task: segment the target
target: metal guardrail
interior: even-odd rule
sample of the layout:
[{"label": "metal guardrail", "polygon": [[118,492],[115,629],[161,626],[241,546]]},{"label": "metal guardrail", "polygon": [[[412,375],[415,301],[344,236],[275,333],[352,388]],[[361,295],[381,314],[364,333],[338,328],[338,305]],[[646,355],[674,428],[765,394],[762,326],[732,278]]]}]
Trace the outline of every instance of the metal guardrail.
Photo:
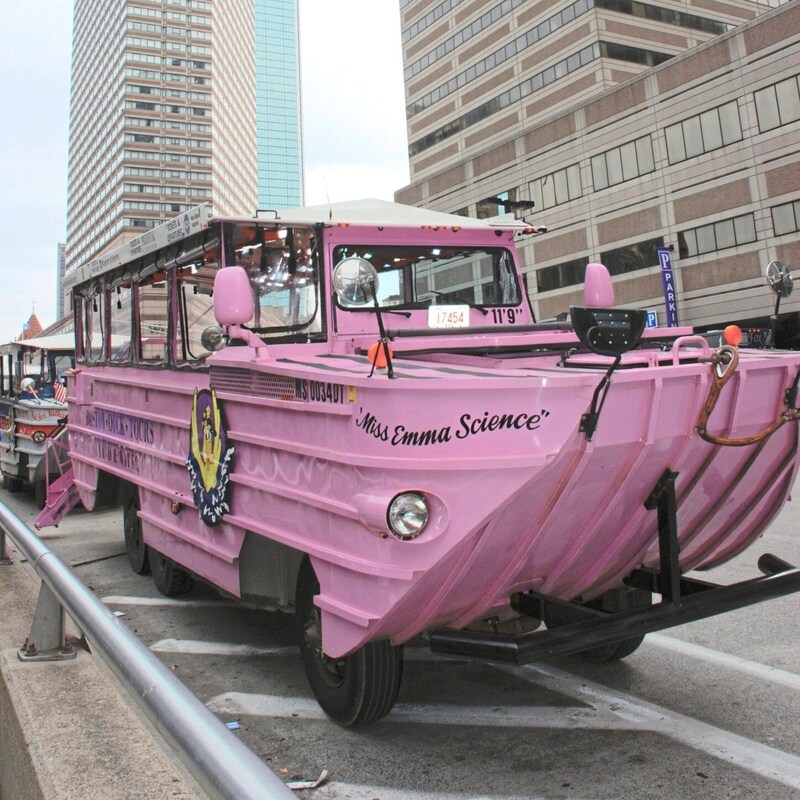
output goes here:
[{"label": "metal guardrail", "polygon": [[222,800],[283,800],[296,797],[292,791],[194,695],[80,582],[67,565],[38,538],[4,503],[0,502],[0,563],[11,563],[6,555],[5,542],[7,534],[43,580],[29,639],[20,650],[21,660],[55,660],[74,657],[74,649],[64,639],[64,611],[68,614],[90,642],[93,649],[111,669],[160,734],[176,751],[184,764],[210,797]]}]

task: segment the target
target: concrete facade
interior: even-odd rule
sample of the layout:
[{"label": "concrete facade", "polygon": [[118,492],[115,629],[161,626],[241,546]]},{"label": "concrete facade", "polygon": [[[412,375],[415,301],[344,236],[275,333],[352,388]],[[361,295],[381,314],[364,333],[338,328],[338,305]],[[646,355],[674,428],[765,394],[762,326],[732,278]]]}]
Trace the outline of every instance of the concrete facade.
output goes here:
[{"label": "concrete facade", "polygon": [[252,213],[257,205],[255,20],[252,0],[76,0],[74,12],[66,266],[68,270],[192,206],[208,201],[219,214]]},{"label": "concrete facade", "polygon": [[[412,183],[395,194],[397,201],[480,217],[504,212],[502,201],[535,202],[520,213],[534,225],[547,225],[549,233],[521,244],[537,318],[550,320],[581,300],[582,267],[589,261],[604,261],[612,272],[618,304],[662,310],[664,303],[656,247],[672,245],[681,324],[704,326],[765,318],[775,304],[764,278],[764,267],[774,259],[800,268],[800,3],[696,2],[625,3],[602,0],[551,3],[509,0],[499,4],[495,20],[486,5],[453,0],[445,3],[412,1],[402,6]],[[787,316],[800,309],[800,298],[790,297],[780,308]],[[436,8],[449,7],[432,21]],[[480,77],[456,86],[482,70]]]}]

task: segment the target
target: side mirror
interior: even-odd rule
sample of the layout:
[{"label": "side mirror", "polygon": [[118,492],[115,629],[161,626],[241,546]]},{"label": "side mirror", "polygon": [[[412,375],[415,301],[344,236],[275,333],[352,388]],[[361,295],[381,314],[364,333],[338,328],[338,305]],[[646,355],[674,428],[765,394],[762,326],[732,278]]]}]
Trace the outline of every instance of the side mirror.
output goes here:
[{"label": "side mirror", "polygon": [[372,264],[364,258],[353,256],[342,260],[336,266],[333,272],[333,284],[337,297],[346,304],[359,306],[368,303],[377,295],[379,283],[377,272]]},{"label": "side mirror", "polygon": [[791,294],[793,287],[793,280],[789,270],[783,262],[777,261],[771,261],[766,268],[766,279],[771,289],[780,297],[787,297]]},{"label": "side mirror", "polygon": [[239,266],[233,266],[220,269],[217,273],[214,280],[214,296],[213,301],[215,318],[220,325],[242,325],[254,318],[254,306],[253,295],[248,275],[245,269]]}]

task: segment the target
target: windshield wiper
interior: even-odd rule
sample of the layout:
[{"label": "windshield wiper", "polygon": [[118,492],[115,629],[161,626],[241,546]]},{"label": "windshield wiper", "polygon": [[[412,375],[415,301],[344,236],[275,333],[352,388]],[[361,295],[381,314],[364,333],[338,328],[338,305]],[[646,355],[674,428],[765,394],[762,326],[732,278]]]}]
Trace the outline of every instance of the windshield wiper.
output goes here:
[{"label": "windshield wiper", "polygon": [[[445,294],[431,289],[431,294],[448,299],[452,298],[459,303],[465,304],[470,308],[480,311],[485,316],[489,314],[488,310],[483,306],[467,300],[462,299],[457,293],[451,294]],[[446,303],[445,305],[452,305],[457,303]]]}]

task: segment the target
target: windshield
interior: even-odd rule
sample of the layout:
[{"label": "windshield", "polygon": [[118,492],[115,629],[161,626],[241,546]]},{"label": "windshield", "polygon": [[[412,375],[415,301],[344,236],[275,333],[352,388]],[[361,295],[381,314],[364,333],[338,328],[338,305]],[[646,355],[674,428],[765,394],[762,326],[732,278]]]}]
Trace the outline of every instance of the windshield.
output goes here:
[{"label": "windshield", "polygon": [[294,332],[311,333],[321,331],[316,261],[316,236],[312,228],[266,228],[257,225],[232,225],[233,263],[244,267],[249,274],[255,302],[252,330],[262,335],[286,335]]},{"label": "windshield", "polygon": [[[505,248],[451,246],[365,245],[343,245],[334,249],[334,266],[346,258],[357,256],[370,261],[377,271],[379,279],[378,302],[383,307],[420,309],[435,305],[465,304],[474,307],[517,306],[522,300],[511,253]],[[355,305],[337,299],[341,308],[356,309]],[[365,307],[372,308],[372,302]]]}]

